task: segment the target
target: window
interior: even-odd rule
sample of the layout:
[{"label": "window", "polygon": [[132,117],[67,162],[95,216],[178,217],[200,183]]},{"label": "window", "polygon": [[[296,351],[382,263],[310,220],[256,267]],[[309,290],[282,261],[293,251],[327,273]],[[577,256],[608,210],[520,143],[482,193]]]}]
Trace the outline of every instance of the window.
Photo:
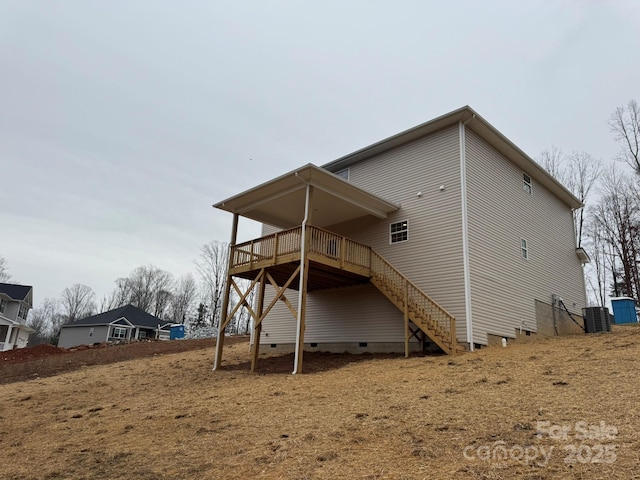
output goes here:
[{"label": "window", "polygon": [[336,175],[342,178],[347,181],[349,181],[350,175],[350,169],[348,168],[346,168],[335,172],[335,176]]},{"label": "window", "polygon": [[409,240],[408,239],[408,221],[403,221],[390,224],[390,243],[397,243]]},{"label": "window", "polygon": [[528,247],[527,242],[525,239],[521,239],[521,250],[522,258],[524,259],[528,259]]},{"label": "window", "polygon": [[21,304],[19,310],[19,314],[17,315],[21,318],[26,320],[28,313],[29,307],[24,304]]},{"label": "window", "polygon": [[112,337],[122,339],[126,338],[127,329],[122,327],[113,327]]},{"label": "window", "polygon": [[6,300],[4,299],[0,299],[0,313],[4,313],[6,305]]},{"label": "window", "polygon": [[93,336],[94,332],[94,328],[92,326],[89,330],[89,337]]},{"label": "window", "polygon": [[532,194],[532,182],[530,176],[529,176],[525,173],[523,173],[523,188],[526,193],[531,194]]}]

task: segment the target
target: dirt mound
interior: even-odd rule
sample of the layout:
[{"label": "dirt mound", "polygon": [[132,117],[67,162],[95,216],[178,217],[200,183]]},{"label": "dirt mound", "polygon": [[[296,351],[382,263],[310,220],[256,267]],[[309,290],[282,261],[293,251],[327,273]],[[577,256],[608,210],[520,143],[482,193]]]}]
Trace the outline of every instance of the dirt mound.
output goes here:
[{"label": "dirt mound", "polygon": [[69,353],[66,349],[57,347],[50,344],[41,344],[36,346],[2,352],[0,354],[0,359],[4,362],[26,361],[47,356]]},{"label": "dirt mound", "polygon": [[[85,366],[107,364],[140,358],[209,348],[213,349],[215,341],[212,337],[201,339],[164,341],[144,341],[125,344],[101,344],[85,345],[66,349],[47,344],[4,352],[0,352],[0,384],[40,377],[44,377],[78,369]],[[231,344],[250,341],[248,336],[235,336],[226,338],[226,344]]]}]

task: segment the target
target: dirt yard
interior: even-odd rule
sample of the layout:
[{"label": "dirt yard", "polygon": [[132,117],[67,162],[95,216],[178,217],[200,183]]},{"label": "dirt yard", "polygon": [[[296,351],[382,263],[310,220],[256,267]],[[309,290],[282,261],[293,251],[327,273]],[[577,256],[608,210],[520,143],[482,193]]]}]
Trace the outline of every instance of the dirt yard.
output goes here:
[{"label": "dirt yard", "polygon": [[0,385],[0,444],[3,454],[0,478],[7,479],[404,479],[640,479],[640,408],[637,401],[640,378],[637,365],[640,354],[640,327],[617,327],[613,333],[546,340],[539,343],[494,347],[456,356],[364,356],[305,354],[305,375],[291,376],[292,356],[262,357],[256,374],[249,372],[248,342],[232,344],[225,348],[223,371],[211,372],[213,348],[152,356],[105,365],[88,366],[55,376]]}]

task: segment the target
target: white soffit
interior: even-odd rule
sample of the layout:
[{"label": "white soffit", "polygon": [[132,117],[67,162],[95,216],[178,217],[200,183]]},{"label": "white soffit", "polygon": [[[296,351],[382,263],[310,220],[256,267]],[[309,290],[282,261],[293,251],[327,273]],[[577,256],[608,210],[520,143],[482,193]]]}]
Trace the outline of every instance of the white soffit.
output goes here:
[{"label": "white soffit", "polygon": [[305,208],[305,194],[307,184],[314,187],[311,201],[312,213],[311,225],[323,227],[370,215],[381,219],[386,218],[388,213],[398,210],[399,206],[355,186],[343,179],[315,165],[309,164],[218,203],[214,207],[281,228],[291,228],[302,224]]}]

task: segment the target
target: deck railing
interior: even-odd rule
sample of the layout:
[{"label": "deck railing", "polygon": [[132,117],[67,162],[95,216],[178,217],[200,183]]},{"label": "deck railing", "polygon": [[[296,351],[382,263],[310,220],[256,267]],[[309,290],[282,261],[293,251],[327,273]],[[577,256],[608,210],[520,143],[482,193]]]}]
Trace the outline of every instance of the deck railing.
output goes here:
[{"label": "deck railing", "polygon": [[300,252],[301,240],[301,227],[295,227],[291,229],[282,231],[233,246],[231,250],[231,268],[246,266],[250,267],[255,263],[261,262],[272,259],[274,264],[279,257]]},{"label": "deck railing", "polygon": [[455,318],[445,309],[418,287],[409,280],[400,272],[376,252],[372,250],[371,261],[371,276],[377,283],[382,285],[391,292],[399,299],[407,298],[408,311],[413,313],[415,318],[425,322],[427,327],[449,344],[451,349],[456,349]]},{"label": "deck railing", "polygon": [[[247,267],[252,268],[254,264],[258,264],[266,261],[274,264],[283,257],[300,253],[302,240],[302,227],[296,227],[291,229],[282,231],[233,246],[231,252],[231,268]],[[348,264],[369,268],[370,264],[371,251],[369,247],[332,232],[313,226],[306,226],[308,240],[309,252],[338,261],[341,266]]]},{"label": "deck railing", "polygon": [[323,256],[340,262],[341,266],[348,264],[366,268],[370,268],[371,248],[367,246],[331,232],[317,227],[313,227],[307,226],[307,233],[309,236],[309,252]]}]

